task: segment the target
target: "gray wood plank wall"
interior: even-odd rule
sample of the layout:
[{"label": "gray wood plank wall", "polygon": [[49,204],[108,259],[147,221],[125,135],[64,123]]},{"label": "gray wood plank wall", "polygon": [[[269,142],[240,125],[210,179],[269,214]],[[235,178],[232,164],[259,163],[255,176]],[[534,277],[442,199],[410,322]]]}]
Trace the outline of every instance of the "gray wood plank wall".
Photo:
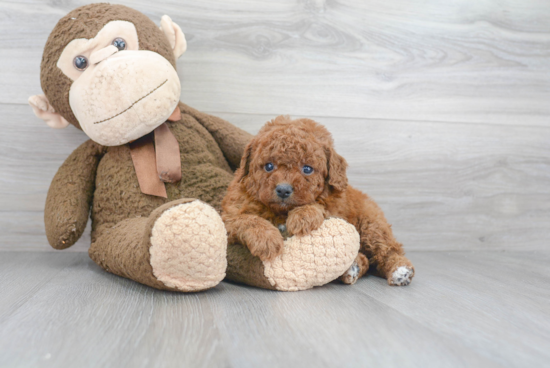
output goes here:
[{"label": "gray wood plank wall", "polygon": [[[491,249],[530,250],[549,249],[550,227],[550,13],[549,1],[513,0],[412,1],[408,0],[286,1],[257,2],[237,1],[140,1],[113,1],[137,8],[158,23],[162,14],[169,14],[187,35],[188,51],[177,61],[182,85],[182,101],[201,110],[220,116],[253,133],[266,121],[280,114],[311,117],[326,125],[334,134],[338,151],[350,162],[350,183],[367,192],[379,202],[407,250],[476,250]],[[87,137],[72,127],[60,131],[50,129],[35,117],[26,103],[28,96],[40,93],[39,70],[42,50],[48,35],[59,18],[87,1],[0,1],[0,106],[2,130],[0,139],[0,250],[49,250],[43,231],[42,211],[49,182],[67,155]],[[86,250],[90,239],[86,235],[72,250]]]}]

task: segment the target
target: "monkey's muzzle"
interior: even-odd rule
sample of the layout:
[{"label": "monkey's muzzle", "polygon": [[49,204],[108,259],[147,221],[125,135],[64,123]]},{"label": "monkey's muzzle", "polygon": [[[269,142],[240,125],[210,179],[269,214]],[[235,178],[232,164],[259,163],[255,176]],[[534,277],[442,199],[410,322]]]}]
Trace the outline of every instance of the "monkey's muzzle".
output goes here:
[{"label": "monkey's muzzle", "polygon": [[144,136],[166,121],[179,102],[181,87],[176,70],[165,58],[155,52],[143,50],[127,51],[118,52],[96,64],[92,65],[72,84],[69,95],[69,101],[72,109],[84,132],[93,140],[105,146],[115,146],[124,144]]}]

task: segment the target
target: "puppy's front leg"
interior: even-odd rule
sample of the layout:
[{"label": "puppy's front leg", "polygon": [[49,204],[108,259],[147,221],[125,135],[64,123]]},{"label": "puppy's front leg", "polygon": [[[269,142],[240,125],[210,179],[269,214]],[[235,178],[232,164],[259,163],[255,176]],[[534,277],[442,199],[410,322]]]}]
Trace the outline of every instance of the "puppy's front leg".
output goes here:
[{"label": "puppy's front leg", "polygon": [[224,215],[223,218],[228,234],[229,242],[238,242],[247,246],[252,255],[259,257],[263,261],[270,260],[276,257],[282,253],[284,245],[284,240],[278,229],[267,220],[255,215],[243,214],[239,215]]},{"label": "puppy's front leg", "polygon": [[287,231],[292,235],[296,235],[301,236],[306,235],[319,228],[325,219],[326,212],[323,206],[316,204],[311,204],[298,207],[295,208],[289,212],[286,224]]}]

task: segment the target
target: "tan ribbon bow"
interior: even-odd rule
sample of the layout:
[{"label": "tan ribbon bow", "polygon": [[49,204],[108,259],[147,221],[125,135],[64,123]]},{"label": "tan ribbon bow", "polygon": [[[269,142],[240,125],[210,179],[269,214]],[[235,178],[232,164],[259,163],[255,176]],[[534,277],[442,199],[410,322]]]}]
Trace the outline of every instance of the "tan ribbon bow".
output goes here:
[{"label": "tan ribbon bow", "polygon": [[[173,183],[181,180],[181,161],[179,148],[179,144],[166,123],[163,123],[152,132],[129,144],[131,155],[141,192],[147,194],[167,198],[165,182]],[[177,106],[173,113],[168,119],[168,121],[179,121],[181,118],[181,112]]]}]

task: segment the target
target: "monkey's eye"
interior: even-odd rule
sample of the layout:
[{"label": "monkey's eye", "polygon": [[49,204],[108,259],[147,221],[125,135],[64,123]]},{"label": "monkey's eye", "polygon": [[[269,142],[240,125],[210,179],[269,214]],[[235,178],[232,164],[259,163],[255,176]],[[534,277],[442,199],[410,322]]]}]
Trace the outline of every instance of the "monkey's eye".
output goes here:
[{"label": "monkey's eye", "polygon": [[125,50],[126,48],[126,43],[124,39],[120,38],[116,38],[112,41],[112,45],[113,45],[118,48],[119,51]]},{"label": "monkey's eye", "polygon": [[76,56],[73,61],[73,66],[74,64],[75,68],[81,71],[85,70],[88,66],[88,62],[87,58],[81,55],[77,56]]},{"label": "monkey's eye", "polygon": [[270,163],[265,164],[264,168],[266,172],[271,172],[275,169],[275,165],[273,163],[269,162]]},{"label": "monkey's eye", "polygon": [[305,175],[309,175],[313,173],[314,169],[311,167],[307,165],[305,165],[302,167],[302,171]]}]

